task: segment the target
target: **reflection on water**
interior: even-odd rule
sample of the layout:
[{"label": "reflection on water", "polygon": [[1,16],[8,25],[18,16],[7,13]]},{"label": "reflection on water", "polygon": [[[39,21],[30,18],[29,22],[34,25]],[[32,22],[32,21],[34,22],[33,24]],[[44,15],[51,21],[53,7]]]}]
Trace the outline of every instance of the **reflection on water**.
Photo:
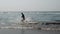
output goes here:
[{"label": "reflection on water", "polygon": [[17,29],[0,29],[0,34],[23,34],[21,33],[26,34],[60,34],[60,31],[48,31],[36,30],[24,30],[24,32],[21,31],[23,30]]}]

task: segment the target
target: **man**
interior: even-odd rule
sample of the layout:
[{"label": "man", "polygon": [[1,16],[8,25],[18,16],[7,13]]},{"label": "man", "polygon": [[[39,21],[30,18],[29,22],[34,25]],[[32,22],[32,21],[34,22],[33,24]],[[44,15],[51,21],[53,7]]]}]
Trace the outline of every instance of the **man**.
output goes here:
[{"label": "man", "polygon": [[21,18],[22,16],[22,21],[26,20],[25,19],[25,17],[23,13],[20,14],[22,14]]}]

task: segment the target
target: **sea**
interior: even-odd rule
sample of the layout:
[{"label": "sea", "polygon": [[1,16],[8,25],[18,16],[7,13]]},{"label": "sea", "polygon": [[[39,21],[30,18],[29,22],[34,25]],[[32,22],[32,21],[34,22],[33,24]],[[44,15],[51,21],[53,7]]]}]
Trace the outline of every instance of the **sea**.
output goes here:
[{"label": "sea", "polygon": [[[22,17],[21,13],[23,12],[24,16],[25,14],[25,19],[28,21],[37,21],[38,22],[43,21],[41,22],[47,21],[45,22],[50,21],[57,21],[58,20],[59,22],[60,18],[60,11],[2,11],[4,12],[0,12],[0,27],[6,27],[4,26],[8,27],[6,26],[11,26],[15,25],[16,27],[15,23],[16,24],[21,22],[21,15]],[[49,31],[45,30],[35,30],[23,29],[24,30],[18,29],[13,29],[1,28],[3,29],[0,28],[0,34],[60,34],[60,30],[47,30]],[[60,25],[58,25],[59,26],[60,28]],[[49,25],[48,27],[50,27]],[[18,24],[18,26],[19,26],[19,25]]]}]

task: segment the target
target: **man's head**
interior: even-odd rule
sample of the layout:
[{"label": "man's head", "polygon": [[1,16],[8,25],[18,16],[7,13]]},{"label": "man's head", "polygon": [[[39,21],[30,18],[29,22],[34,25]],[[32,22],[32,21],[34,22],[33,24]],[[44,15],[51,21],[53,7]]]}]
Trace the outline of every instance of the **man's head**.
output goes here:
[{"label": "man's head", "polygon": [[23,14],[23,13],[24,12],[20,13]]}]

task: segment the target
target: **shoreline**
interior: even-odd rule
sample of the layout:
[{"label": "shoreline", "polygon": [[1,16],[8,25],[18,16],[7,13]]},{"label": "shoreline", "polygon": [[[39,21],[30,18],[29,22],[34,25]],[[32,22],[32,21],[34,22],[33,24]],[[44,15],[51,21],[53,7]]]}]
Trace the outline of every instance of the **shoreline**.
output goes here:
[{"label": "shoreline", "polygon": [[23,27],[19,26],[21,27],[18,26],[18,27],[6,26],[4,27],[0,27],[0,29],[26,29],[37,30],[48,30],[46,31],[51,30],[60,30],[60,28],[47,28],[43,27],[42,29],[42,27],[38,28],[28,27]]}]

